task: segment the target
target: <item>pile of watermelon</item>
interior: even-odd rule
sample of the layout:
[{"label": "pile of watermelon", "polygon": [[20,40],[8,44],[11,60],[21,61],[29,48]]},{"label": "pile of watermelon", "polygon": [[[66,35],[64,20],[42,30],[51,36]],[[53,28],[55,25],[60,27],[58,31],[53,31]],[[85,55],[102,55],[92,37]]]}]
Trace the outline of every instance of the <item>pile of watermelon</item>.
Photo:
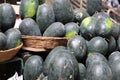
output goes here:
[{"label": "pile of watermelon", "polygon": [[[102,0],[86,0],[87,5],[86,9],[81,8],[73,9],[72,5],[70,1],[71,0],[52,0],[52,4],[50,5],[47,4],[40,0],[21,0],[20,9],[20,17],[22,21],[19,26],[16,33],[12,34],[12,36],[17,36],[18,32],[20,36],[21,39],[21,35],[35,36],[60,37],[65,37],[68,39],[67,44],[66,46],[58,46],[53,49],[49,52],[46,53],[48,53],[45,58],[39,55],[31,55],[25,60],[24,65],[23,74],[24,80],[78,80],[120,80],[120,34],[120,23],[115,20],[116,15],[112,14],[112,15],[107,14],[102,7]],[[3,33],[12,28],[12,30],[15,22],[15,17],[11,18],[8,13],[12,10],[9,5],[7,12],[5,12],[4,8],[9,4],[8,3],[0,5],[0,28]],[[119,5],[113,1],[109,7],[115,7],[115,9],[119,9]],[[14,16],[14,11],[13,11],[9,14]],[[113,5],[113,3],[117,5],[117,7]],[[10,42],[15,42],[14,40]],[[0,36],[2,35],[4,37],[2,33]],[[9,18],[5,17],[8,16]],[[9,32],[8,35],[10,35]]]},{"label": "pile of watermelon", "polygon": [[16,20],[16,17],[15,12],[13,8],[10,4],[6,3],[1,3],[0,6],[0,50],[6,50],[14,48],[20,45],[21,43],[21,36],[22,36],[20,31],[17,29],[13,28]]},{"label": "pile of watermelon", "polygon": [[87,9],[80,8],[76,9],[73,9],[69,0],[52,0],[53,4],[49,5],[45,3],[41,3],[38,7],[38,3],[37,0],[33,1],[36,5],[32,7],[31,5],[31,11],[29,11],[30,6],[29,8],[25,3],[26,3],[32,0],[26,1],[25,0],[21,2],[20,9],[20,16],[23,20],[20,25],[19,28],[22,34],[22,35],[37,36],[58,37],[64,37],[68,38],[68,41],[66,46],[58,46],[51,50],[48,54],[44,60],[41,56],[35,55],[29,56],[29,57],[25,62],[23,74],[25,80],[34,80],[38,79],[43,80],[119,80],[120,70],[119,66],[120,64],[120,51],[119,53],[120,47],[120,35],[119,37],[120,31],[120,26],[119,22],[115,21],[112,17],[103,10],[102,9],[102,1],[100,0],[87,0]]}]

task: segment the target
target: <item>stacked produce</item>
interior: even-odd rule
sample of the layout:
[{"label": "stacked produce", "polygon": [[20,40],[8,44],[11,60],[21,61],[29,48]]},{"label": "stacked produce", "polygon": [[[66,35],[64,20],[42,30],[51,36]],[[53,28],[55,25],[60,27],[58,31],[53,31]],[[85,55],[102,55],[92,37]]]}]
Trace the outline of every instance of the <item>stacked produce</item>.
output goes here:
[{"label": "stacked produce", "polygon": [[[5,32],[5,35],[1,33],[0,34],[1,40],[0,49],[4,48],[2,46],[9,42],[7,49],[8,49],[14,46],[11,45],[18,45],[20,41],[21,34],[26,36],[47,37],[59,37],[63,38],[64,36],[68,40],[66,46],[58,46],[51,50],[48,54],[45,59],[38,55],[31,55],[25,62],[23,73],[23,76],[25,80],[34,80],[38,79],[43,80],[119,80],[120,70],[119,63],[120,65],[120,51],[119,53],[120,47],[120,24],[111,18],[111,16],[104,11],[104,8],[102,11],[102,0],[87,0],[87,9],[79,8],[81,9],[73,9],[70,0],[52,0],[53,3],[50,5],[41,2],[40,5],[38,0],[22,0],[20,6],[20,17],[22,21],[19,26],[19,30],[12,28],[10,28],[14,25],[9,23],[10,26],[6,26],[8,25],[7,23],[3,24],[5,22],[11,22],[14,18],[14,16],[12,20],[2,22],[3,20],[7,20],[10,18],[4,18],[4,16],[0,15],[1,31]],[[93,2],[97,3],[93,5],[92,4]],[[0,9],[1,11],[2,9],[1,4]],[[14,37],[11,39],[10,35]],[[14,39],[14,43],[12,43],[13,41]],[[3,13],[6,14],[8,13]]]},{"label": "stacked produce", "polygon": [[[98,2],[96,7],[95,3],[93,6],[91,5],[92,1],[96,2],[96,0],[87,0],[87,10],[81,8],[79,9],[73,9],[69,0],[52,0],[52,7],[49,5],[45,3],[38,5],[37,0],[34,0],[31,4],[29,2],[33,0],[25,0],[21,2],[20,13],[21,19],[23,19],[19,27],[20,30],[22,34],[23,35],[49,37],[65,37],[68,39],[67,44],[66,46],[58,46],[51,50],[43,61],[40,56],[36,55],[30,56],[25,63],[24,69],[24,73],[23,75],[25,80],[33,80],[37,79],[44,80],[119,80],[119,67],[120,62],[119,60],[120,54],[119,49],[120,51],[120,45],[119,47],[120,39],[119,35],[120,33],[120,24],[117,22],[113,21],[109,15],[104,11],[102,11],[102,5],[101,0],[97,0]],[[33,9],[31,14],[30,12],[29,13],[28,2],[32,9],[33,7],[34,7],[34,12]],[[35,6],[32,5],[33,2]],[[33,12],[35,14],[33,15],[32,14]],[[30,13],[32,16],[28,16],[30,15]],[[38,58],[33,58],[36,57]]]},{"label": "stacked produce", "polygon": [[15,23],[16,17],[15,12],[13,8],[10,4],[6,3],[2,3],[1,5],[0,3],[0,32],[1,30],[0,35],[0,50],[6,50],[14,48],[20,45],[21,43],[21,32],[17,29],[13,28]]}]

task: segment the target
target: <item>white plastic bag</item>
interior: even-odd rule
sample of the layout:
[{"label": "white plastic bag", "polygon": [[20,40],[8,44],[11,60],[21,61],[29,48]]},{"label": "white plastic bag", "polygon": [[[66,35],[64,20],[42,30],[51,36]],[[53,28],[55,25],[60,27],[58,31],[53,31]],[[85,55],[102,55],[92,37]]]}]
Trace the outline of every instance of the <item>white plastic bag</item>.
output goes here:
[{"label": "white plastic bag", "polygon": [[23,75],[19,76],[18,77],[18,73],[16,71],[15,74],[11,77],[8,79],[6,80],[23,80]]}]

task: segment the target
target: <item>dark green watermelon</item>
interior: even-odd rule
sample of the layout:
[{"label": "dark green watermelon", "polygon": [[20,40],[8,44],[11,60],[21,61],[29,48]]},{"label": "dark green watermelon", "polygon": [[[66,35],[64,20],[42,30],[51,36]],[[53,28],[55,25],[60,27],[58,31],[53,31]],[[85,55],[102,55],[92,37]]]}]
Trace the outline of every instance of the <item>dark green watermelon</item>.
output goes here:
[{"label": "dark green watermelon", "polygon": [[102,61],[98,61],[100,62],[95,62],[92,64],[91,64],[87,67],[86,78],[88,80],[112,80],[112,73],[111,69],[108,64]]},{"label": "dark green watermelon", "polygon": [[36,36],[42,36],[41,31],[39,28],[38,24],[32,19],[30,18],[26,18],[24,19],[23,19],[19,26],[19,30],[21,31],[22,35]]},{"label": "dark green watermelon", "polygon": [[66,32],[65,37],[70,38],[79,34],[79,28],[78,24],[77,24],[73,22],[68,22],[70,23],[65,24],[65,28]]},{"label": "dark green watermelon", "polygon": [[120,59],[116,60],[115,60],[109,63],[111,70],[113,74],[113,76],[112,80],[119,80],[120,78]]},{"label": "dark green watermelon", "polygon": [[81,8],[78,8],[74,9],[75,22],[78,22],[79,24],[80,25],[83,19],[84,19],[89,16],[89,15],[85,9]]},{"label": "dark green watermelon", "polygon": [[16,15],[14,10],[12,6],[8,3],[4,3],[0,4],[0,19],[1,23],[0,21],[1,27],[1,31],[4,32],[9,29],[14,27],[14,26],[16,19]]},{"label": "dark green watermelon", "polygon": [[108,62],[105,56],[100,53],[96,52],[92,52],[94,53],[89,53],[87,57],[86,61],[85,65],[86,63],[86,67],[87,67],[91,64],[95,62],[97,62],[102,61],[107,63],[108,65]]},{"label": "dark green watermelon", "polygon": [[86,78],[86,68],[84,64],[80,63],[78,63],[79,67],[79,80],[85,80]]},{"label": "dark green watermelon", "polygon": [[112,52],[116,50],[117,46],[117,44],[116,39],[112,36],[107,36],[109,37],[105,37],[105,39],[108,43],[108,51],[106,55],[106,57],[110,55]]},{"label": "dark green watermelon", "polygon": [[98,12],[96,11],[100,12],[102,8],[102,0],[87,0],[86,2],[87,8],[87,12],[91,15],[92,15],[96,12]]},{"label": "dark green watermelon", "polygon": [[23,75],[24,76],[24,80],[36,80],[42,72],[43,68],[43,60],[40,56],[36,55],[32,55],[34,56],[29,57],[25,63]]},{"label": "dark green watermelon", "polygon": [[94,17],[98,20],[102,18],[109,18],[110,17],[106,12],[102,11],[101,12],[97,12],[91,17]]},{"label": "dark green watermelon", "polygon": [[43,67],[44,70],[43,71],[44,75],[48,75],[49,70],[51,62],[52,62],[55,57],[55,56],[59,54],[58,51],[68,50],[67,49],[67,48],[63,46],[58,46],[56,47],[50,51],[50,52],[47,56],[44,62],[44,69]]},{"label": "dark green watermelon", "polygon": [[0,50],[4,50],[6,46],[7,42],[7,37],[4,33],[0,32]]},{"label": "dark green watermelon", "polygon": [[120,24],[116,22],[117,23],[113,23],[113,27],[111,33],[112,36],[115,37],[116,40],[119,36],[120,32]]},{"label": "dark green watermelon", "polygon": [[97,36],[93,38],[88,42],[88,53],[95,52],[102,53],[100,54],[106,55],[106,54],[108,50],[108,42],[103,38],[99,36]]},{"label": "dark green watermelon", "polygon": [[39,1],[37,0],[21,0],[20,9],[19,10],[19,14],[21,19],[27,18],[31,18],[35,19],[36,17],[36,15],[37,9],[39,5]]},{"label": "dark green watermelon", "polygon": [[47,4],[44,3],[44,4],[39,5],[37,10],[36,17],[36,21],[39,26],[40,29],[42,34],[43,34],[46,29],[54,22],[55,22],[55,17],[53,9]]},{"label": "dark green watermelon", "polygon": [[57,57],[54,57],[54,58],[51,63],[50,66],[48,76],[48,80],[78,80],[79,78],[79,72],[78,63],[75,57],[68,51],[58,51],[57,53],[59,54],[55,56]]},{"label": "dark green watermelon", "polygon": [[120,52],[119,51],[115,51],[111,53],[108,58],[109,63],[115,62],[120,59]]},{"label": "dark green watermelon", "polygon": [[5,33],[5,34],[7,37],[7,43],[5,48],[8,49],[14,48],[20,45],[22,41],[22,38],[21,33],[18,29],[12,28],[8,29]]},{"label": "dark green watermelon", "polygon": [[67,49],[71,51],[71,53],[75,56],[78,61],[80,61],[84,58],[85,58],[87,50],[87,46],[86,41],[82,36],[76,35],[78,36],[75,36],[69,39],[67,43]]},{"label": "dark green watermelon", "polygon": [[118,50],[120,50],[120,36],[119,34],[117,41]]},{"label": "dark green watermelon", "polygon": [[96,24],[96,20],[97,22],[96,18],[92,17],[86,17],[81,23],[80,28],[80,32],[81,34],[84,38],[89,40],[97,34],[95,34]]},{"label": "dark green watermelon", "polygon": [[95,26],[95,31],[96,35],[101,36],[107,36],[111,35],[111,34],[113,27],[113,23],[111,19],[109,18],[99,18],[101,19],[97,20],[96,27]]},{"label": "dark green watermelon", "polygon": [[43,36],[52,37],[64,37],[65,35],[65,28],[64,24],[63,24],[60,22],[55,22],[53,23],[44,31]]},{"label": "dark green watermelon", "polygon": [[61,22],[65,24],[66,23],[73,21],[74,15],[72,6],[70,0],[52,0],[53,2],[53,9],[55,14],[55,18],[57,22]]}]

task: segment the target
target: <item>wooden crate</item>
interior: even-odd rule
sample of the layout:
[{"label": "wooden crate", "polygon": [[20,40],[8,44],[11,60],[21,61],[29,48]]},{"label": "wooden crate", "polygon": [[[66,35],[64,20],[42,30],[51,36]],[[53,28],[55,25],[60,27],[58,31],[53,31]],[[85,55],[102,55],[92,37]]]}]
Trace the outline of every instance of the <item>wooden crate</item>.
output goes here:
[{"label": "wooden crate", "polygon": [[[106,0],[102,0],[102,10],[109,14],[109,16],[114,20],[112,21],[116,21],[120,23],[120,13],[119,15],[120,11],[120,10],[118,10],[114,8],[110,8],[106,6]],[[87,8],[86,1],[87,0],[70,0],[72,4],[73,9],[79,8],[83,7],[82,8],[86,9]],[[112,16],[110,15],[114,15],[114,17]]]},{"label": "wooden crate", "polygon": [[70,0],[72,4],[73,9],[78,8],[80,8],[81,7],[86,9],[86,0]]}]

